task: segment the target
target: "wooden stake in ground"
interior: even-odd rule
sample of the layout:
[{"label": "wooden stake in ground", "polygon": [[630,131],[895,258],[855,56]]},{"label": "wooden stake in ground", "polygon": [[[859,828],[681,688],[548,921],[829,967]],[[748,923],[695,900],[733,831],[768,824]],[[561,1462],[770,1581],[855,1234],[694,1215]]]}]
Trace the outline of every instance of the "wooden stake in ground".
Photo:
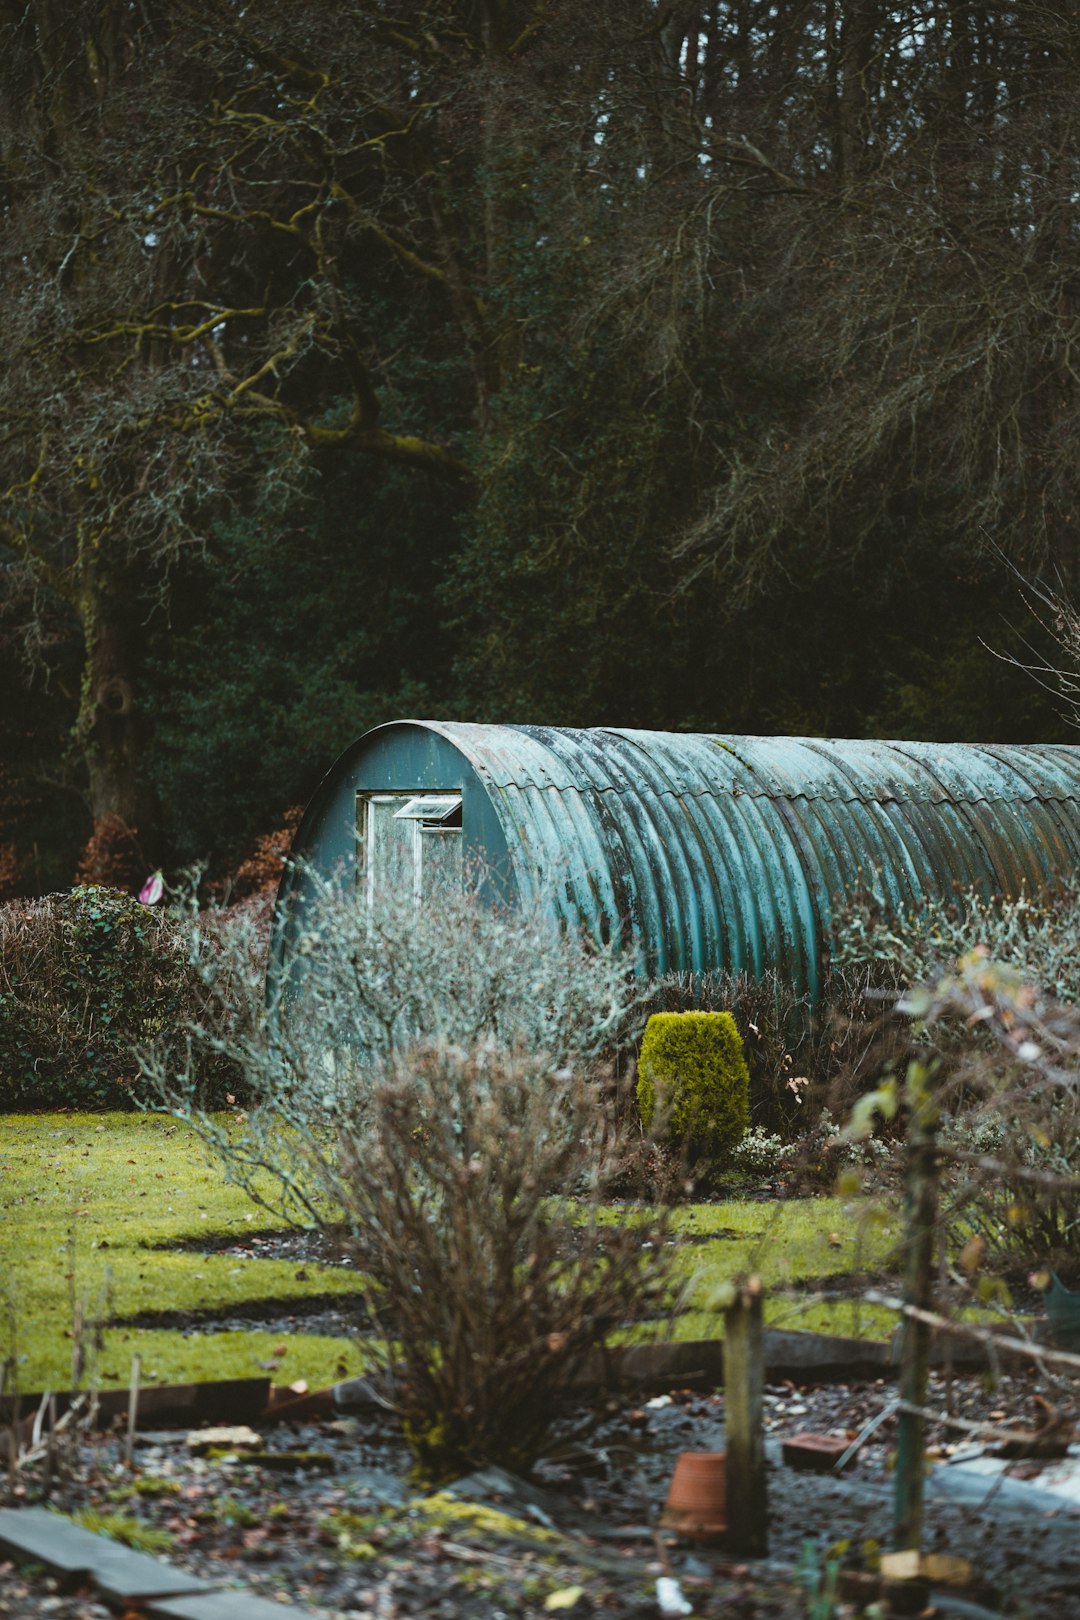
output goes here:
[{"label": "wooden stake in ground", "polygon": [[767,1552],[767,1509],[763,1417],[764,1354],[761,1280],[753,1278],[737,1288],[735,1300],[724,1311],[724,1366],[728,1532],[725,1542],[731,1551],[741,1556],[762,1557]]},{"label": "wooden stake in ground", "polygon": [[57,1450],[56,1427],[57,1410],[55,1394],[49,1393],[47,1399],[47,1416],[45,1438],[45,1458],[42,1492],[45,1499],[50,1496],[57,1471]]},{"label": "wooden stake in ground", "polygon": [[12,1501],[14,1496],[19,1453],[19,1440],[21,1417],[21,1409],[15,1376],[16,1363],[13,1355],[7,1358],[0,1369],[0,1399],[6,1399],[8,1395],[9,1382],[11,1387],[11,1405],[9,1411],[9,1426],[7,1430],[7,1455],[8,1483]]},{"label": "wooden stake in ground", "polygon": [[132,1469],[134,1462],[134,1437],[138,1407],[141,1360],[137,1352],[133,1357],[129,1393],[128,1414],[125,1457],[127,1467]]},{"label": "wooden stake in ground", "polygon": [[[925,1418],[921,1415],[926,1405],[931,1328],[929,1323],[908,1314],[902,1322],[900,1348],[900,1410],[894,1496],[893,1537],[897,1550],[921,1550],[925,1465]],[[933,1268],[939,1185],[936,1145],[936,1113],[928,1096],[914,1098],[908,1134],[904,1219],[905,1251],[904,1305],[926,1313],[933,1304]]]}]

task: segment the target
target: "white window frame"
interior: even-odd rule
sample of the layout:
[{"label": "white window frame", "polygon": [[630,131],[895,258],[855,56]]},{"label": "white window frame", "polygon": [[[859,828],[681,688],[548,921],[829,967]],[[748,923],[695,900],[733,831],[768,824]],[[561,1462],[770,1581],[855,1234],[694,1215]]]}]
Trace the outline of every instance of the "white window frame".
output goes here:
[{"label": "white window frame", "polygon": [[[411,797],[403,807],[395,813],[394,819],[404,819],[413,820],[419,823],[443,823],[461,806],[462,798],[460,793],[430,793]],[[448,831],[458,829],[444,829]]]},{"label": "white window frame", "polygon": [[[363,807],[363,882],[365,903],[369,911],[374,907],[375,868],[374,847],[375,821],[369,810],[375,804],[391,804],[403,801],[402,808],[394,813],[393,820],[404,820],[411,823],[410,845],[412,858],[413,898],[417,905],[421,904],[423,893],[423,833],[425,829],[445,835],[463,835],[463,828],[448,828],[439,825],[462,805],[461,791],[437,790],[423,794],[392,792],[359,793],[358,798]],[[436,813],[432,814],[429,807],[436,806]]]}]

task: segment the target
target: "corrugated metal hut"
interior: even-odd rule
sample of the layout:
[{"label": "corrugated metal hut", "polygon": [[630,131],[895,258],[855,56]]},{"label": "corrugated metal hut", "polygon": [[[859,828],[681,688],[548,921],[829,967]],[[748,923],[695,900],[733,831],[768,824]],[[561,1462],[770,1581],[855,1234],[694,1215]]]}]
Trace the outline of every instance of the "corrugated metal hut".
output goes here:
[{"label": "corrugated metal hut", "polygon": [[757,974],[775,967],[801,991],[817,993],[834,899],[869,879],[896,905],[976,884],[983,892],[1013,894],[1076,868],[1080,852],[1080,748],[1055,745],[971,745],[681,734],[610,728],[584,730],[403,721],[372,730],[344,752],[315,795],[298,830],[279,901],[276,949],[287,953],[310,886],[303,867],[340,875],[370,899],[385,885],[411,885],[420,905],[439,881],[456,881],[473,857],[488,866],[506,897],[543,892],[562,916],[604,938],[622,937],[643,973],[725,968]]}]

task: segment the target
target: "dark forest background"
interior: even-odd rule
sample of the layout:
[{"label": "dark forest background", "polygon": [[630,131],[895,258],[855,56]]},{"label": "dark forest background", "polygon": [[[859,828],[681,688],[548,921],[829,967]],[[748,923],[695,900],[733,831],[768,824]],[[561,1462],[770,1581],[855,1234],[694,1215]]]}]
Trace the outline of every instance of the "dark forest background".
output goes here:
[{"label": "dark forest background", "polygon": [[1070,591],[1077,571],[1080,22],[1074,4],[691,3],[673,0],[0,0],[0,684],[0,894],[58,887],[126,837],[133,876],[203,858],[221,871],[311,789],[343,746],[367,726],[400,716],[969,740],[1048,740],[1072,735],[1052,698],[1010,661],[1054,656],[1022,581]]}]

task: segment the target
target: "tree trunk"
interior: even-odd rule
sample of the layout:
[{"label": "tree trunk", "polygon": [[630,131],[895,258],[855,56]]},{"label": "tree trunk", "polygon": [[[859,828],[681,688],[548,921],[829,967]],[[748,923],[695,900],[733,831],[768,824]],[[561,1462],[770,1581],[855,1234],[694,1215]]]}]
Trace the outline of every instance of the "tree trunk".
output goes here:
[{"label": "tree trunk", "polygon": [[117,594],[89,588],[80,603],[85,645],[84,674],[76,737],[87,771],[90,810],[96,833],[107,823],[118,823],[137,836],[143,864],[149,867],[156,857],[156,835],[153,799],[142,776],[143,719],[139,706],[134,668],[138,631],[132,610]]}]

